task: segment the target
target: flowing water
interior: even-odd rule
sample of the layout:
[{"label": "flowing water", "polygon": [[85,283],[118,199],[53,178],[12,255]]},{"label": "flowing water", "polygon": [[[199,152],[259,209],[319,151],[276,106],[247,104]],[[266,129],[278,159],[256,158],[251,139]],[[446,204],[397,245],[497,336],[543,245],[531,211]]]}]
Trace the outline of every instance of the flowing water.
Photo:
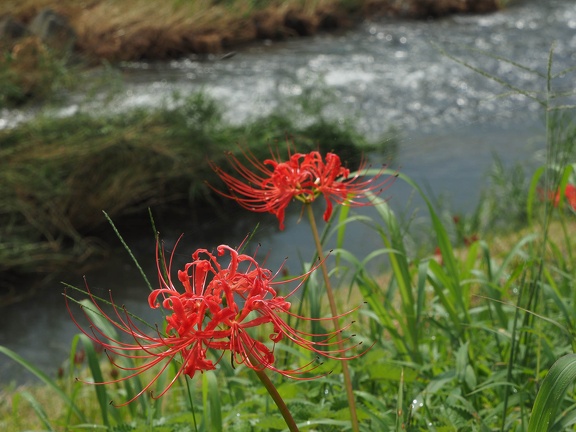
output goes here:
[{"label": "flowing water", "polygon": [[[112,105],[117,110],[168,103],[174,92],[185,95],[202,89],[225,105],[227,121],[238,122],[266,113],[314,89],[326,89],[335,98],[324,108],[323,115],[333,118],[352,118],[361,132],[374,139],[394,129],[401,145],[392,165],[432,192],[447,197],[457,211],[469,211],[475,206],[495,152],[506,165],[519,162],[531,167],[541,163],[544,146],[543,113],[540,104],[531,97],[545,98],[547,68],[550,50],[554,46],[552,74],[576,65],[576,4],[571,0],[530,1],[524,0],[499,13],[477,16],[456,16],[434,21],[368,20],[353,31],[277,43],[266,43],[248,48],[226,58],[190,58],[164,63],[132,63],[121,65],[127,83]],[[256,237],[271,269],[276,269],[287,255],[290,259],[288,266],[293,270],[312,255],[312,243],[307,225],[296,210],[288,215],[285,231],[280,232],[273,217],[244,217],[236,223],[215,224],[209,214],[193,221],[172,222],[163,232],[171,244],[181,231],[186,233],[177,252],[182,260],[197,247],[211,248],[220,243],[235,245],[260,221],[260,229]],[[0,315],[0,344],[10,348],[52,375],[68,354],[71,340],[76,331],[65,310],[59,285],[42,291],[42,298],[5,308]],[[109,267],[86,275],[92,289],[102,296],[111,287],[118,301],[137,313],[146,314],[146,288],[134,266],[120,256]],[[349,249],[361,256],[380,246],[370,230],[356,227],[351,230]],[[145,269],[153,269],[153,238],[131,242]],[[442,51],[530,93],[505,96],[509,89],[453,60]],[[387,194],[393,207],[402,210],[411,192],[399,180]],[[3,357],[0,361],[0,382],[28,377],[10,361]],[[0,128],[26,119],[31,113],[13,111],[1,113]],[[572,74],[553,79],[554,90],[574,90]],[[72,104],[54,115],[68,115],[81,106]],[[387,155],[372,155],[374,162],[387,162]],[[82,278],[73,278],[69,283],[82,287]],[[520,63],[522,67],[498,58]]]}]

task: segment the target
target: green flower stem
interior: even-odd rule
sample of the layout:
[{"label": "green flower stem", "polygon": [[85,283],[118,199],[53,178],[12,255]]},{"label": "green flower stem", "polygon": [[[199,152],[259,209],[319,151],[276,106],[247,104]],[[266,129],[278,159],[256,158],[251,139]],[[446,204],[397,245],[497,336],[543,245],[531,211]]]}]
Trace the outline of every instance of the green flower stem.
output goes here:
[{"label": "green flower stem", "polygon": [[295,422],[284,401],[278,392],[276,388],[264,370],[253,370],[256,374],[276,404],[286,423],[288,427],[291,432],[300,432]]},{"label": "green flower stem", "polygon": [[[333,290],[331,285],[323,251],[311,204],[306,204],[307,212],[319,259],[322,272],[324,279],[331,312],[333,318],[334,328],[337,334],[337,341],[340,349],[344,348],[342,340],[341,329],[337,316],[338,314]],[[350,411],[353,432],[359,432],[359,425],[358,421],[355,401],[350,374],[346,360],[341,360],[345,387]]]}]

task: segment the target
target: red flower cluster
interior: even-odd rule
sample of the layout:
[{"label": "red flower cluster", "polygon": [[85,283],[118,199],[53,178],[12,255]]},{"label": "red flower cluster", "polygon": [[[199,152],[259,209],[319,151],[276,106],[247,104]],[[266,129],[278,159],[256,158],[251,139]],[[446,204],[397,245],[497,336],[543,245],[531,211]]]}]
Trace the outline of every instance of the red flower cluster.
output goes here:
[{"label": "red flower cluster", "polygon": [[[572,209],[576,211],[576,187],[572,184],[567,184],[564,193],[564,195],[569,205]],[[546,198],[553,203],[554,207],[558,207],[560,200],[561,194],[561,190],[554,191],[549,191],[546,196]],[[540,191],[541,199],[544,199],[542,191]]]},{"label": "red flower cluster", "polygon": [[[226,154],[230,163],[240,178],[226,172],[212,163],[212,167],[230,190],[229,194],[213,189],[222,195],[232,199],[248,210],[256,212],[268,212],[274,214],[279,220],[280,229],[284,228],[285,209],[294,198],[306,204],[314,202],[319,196],[324,197],[327,206],[324,215],[324,220],[328,221],[332,213],[333,203],[354,206],[371,205],[365,198],[366,192],[380,193],[388,187],[388,183],[396,177],[392,176],[382,179],[380,174],[365,180],[359,175],[349,178],[350,170],[342,166],[339,156],[333,153],[327,153],[324,160],[318,150],[306,154],[300,153],[289,155],[288,161],[282,161],[276,154],[262,163],[250,154],[244,154],[251,168],[243,164],[237,157],[230,153]],[[364,170],[364,164],[358,171]]]},{"label": "red flower cluster", "polygon": [[[131,378],[161,363],[161,369],[139,394],[125,404],[129,403],[149,389],[172,360],[180,359],[181,365],[175,378],[157,397],[162,396],[182,373],[192,378],[197,371],[214,370],[226,352],[230,352],[232,364],[243,364],[255,370],[269,369],[295,379],[312,379],[323,375],[307,375],[321,364],[315,358],[305,365],[296,369],[280,369],[275,366],[274,345],[286,339],[322,356],[334,359],[355,358],[342,356],[358,344],[345,348],[339,348],[335,332],[312,334],[292,328],[280,315],[287,315],[303,320],[312,320],[291,313],[288,298],[295,293],[312,271],[293,279],[275,282],[277,274],[259,266],[253,258],[225,245],[217,247],[217,256],[204,249],[198,249],[192,256],[193,260],[178,272],[178,279],[184,289],[182,293],[174,287],[169,276],[166,281],[159,267],[161,288],[154,290],[149,296],[149,305],[153,308],[163,308],[166,312],[166,328],[164,333],[158,327],[155,334],[151,336],[139,328],[126,310],[117,307],[111,299],[113,317],[104,312],[93,295],[88,291],[96,312],[110,322],[119,331],[133,338],[136,343],[127,343],[112,335],[107,334],[90,320],[90,315],[84,311],[90,323],[90,330],[84,329],[73,316],[67,297],[67,307],[72,318],[81,331],[96,343],[104,347],[113,364],[120,369],[127,370],[129,374],[110,382],[115,382]],[[255,337],[252,331],[266,325],[270,341],[268,345]],[[285,296],[278,295],[275,286],[297,282],[296,287]],[[135,359],[140,363],[134,367],[121,366],[113,355]],[[218,257],[229,254],[229,263],[225,268],[221,265]],[[214,355],[208,356],[210,350]]]},{"label": "red flower cluster", "polygon": [[572,209],[576,211],[576,186],[569,184],[568,183],[565,189],[565,196],[568,203]]}]

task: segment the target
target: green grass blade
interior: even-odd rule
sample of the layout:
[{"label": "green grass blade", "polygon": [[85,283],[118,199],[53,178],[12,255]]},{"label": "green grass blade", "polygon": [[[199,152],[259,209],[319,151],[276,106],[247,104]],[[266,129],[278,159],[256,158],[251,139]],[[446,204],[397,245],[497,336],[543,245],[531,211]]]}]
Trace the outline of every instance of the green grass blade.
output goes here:
[{"label": "green grass blade", "polygon": [[[514,93],[523,95],[537,102],[541,105],[546,107],[546,102],[538,97],[536,93],[517,87],[503,79],[495,75],[494,75],[483,69],[475,66],[449,53],[444,49],[437,45],[435,45],[441,54],[461,65],[473,71],[486,78],[496,82]],[[507,62],[516,66],[521,66],[521,70],[528,70],[541,76],[541,74],[516,63],[512,63],[509,61]]]},{"label": "green grass blade", "polygon": [[398,220],[386,201],[378,197],[371,194],[366,194],[384,222],[389,231],[386,234],[383,229],[378,229],[380,235],[387,249],[397,251],[388,255],[398,289],[402,302],[402,307],[404,314],[407,343],[410,348],[414,360],[418,361],[419,356],[418,343],[418,324],[419,318],[416,314],[416,308],[412,284],[412,280],[408,255],[404,247],[403,234]]},{"label": "green grass blade", "polygon": [[440,302],[450,317],[452,322],[454,325],[454,330],[460,332],[462,328],[461,322],[455,302],[457,299],[457,293],[456,295],[451,291],[448,293],[453,295],[446,295],[445,289],[451,285],[450,276],[444,271],[443,267],[434,260],[430,260],[428,264],[429,276],[429,280]]},{"label": "green grass blade", "polygon": [[576,354],[569,354],[562,357],[556,361],[547,374],[537,395],[533,408],[528,427],[528,432],[541,432],[550,431],[553,426],[557,411],[561,405],[568,387],[572,385],[576,379]]},{"label": "green grass blade", "polygon": [[472,47],[465,47],[468,49],[479,54],[481,54],[499,61],[502,62],[507,63],[517,68],[534,75],[540,78],[546,78],[546,75],[540,72],[535,69],[531,68],[519,63],[507,58],[497,55],[492,52]]},{"label": "green grass blade", "polygon": [[148,287],[150,291],[153,291],[152,285],[149,280],[141,266],[122,236],[113,222],[110,216],[104,211],[103,212],[104,216],[108,221],[117,236],[125,249],[138,269],[141,275]]},{"label": "green grass blade", "polygon": [[399,252],[391,249],[383,248],[371,253],[361,262],[352,254],[344,250],[334,250],[333,253],[346,259],[353,264],[356,270],[353,276],[352,280],[357,286],[364,300],[369,306],[371,310],[377,318],[380,325],[384,326],[392,337],[391,339],[396,346],[399,352],[403,354],[408,354],[410,348],[407,344],[407,339],[398,332],[397,325],[401,327],[405,334],[407,331],[405,324],[400,318],[393,316],[393,309],[387,308],[387,303],[382,294],[384,290],[381,286],[366,270],[366,266],[370,261],[383,255],[390,256]]},{"label": "green grass blade", "polygon": [[[338,224],[336,228],[337,229],[336,236],[336,248],[343,248],[345,235],[346,231],[347,223],[346,223],[349,217],[350,210],[350,206],[340,206],[340,210],[338,220]],[[339,258],[337,255],[335,265],[338,267],[340,263]]]},{"label": "green grass blade", "polygon": [[398,389],[397,401],[396,410],[396,432],[401,432],[405,430],[406,426],[404,422],[403,403],[404,403],[403,399],[404,391],[403,387],[404,385],[404,372],[402,371]]},{"label": "green grass blade", "polygon": [[496,283],[498,281],[505,279],[505,275],[509,272],[511,267],[514,260],[519,258],[524,260],[527,258],[524,252],[525,246],[530,243],[535,241],[537,238],[537,234],[528,234],[518,241],[505,256],[497,270],[495,270],[492,280]]},{"label": "green grass blade", "polygon": [[39,379],[50,388],[68,405],[81,421],[85,422],[86,420],[84,415],[82,412],[66,394],[60,388],[50,377],[16,353],[9,349],[3,346],[0,346],[0,353],[2,353],[25,368]]},{"label": "green grass blade", "polygon": [[206,430],[217,432],[222,432],[223,428],[220,395],[216,375],[210,371],[205,371],[202,376],[202,387],[204,407],[204,419],[207,426]]},{"label": "green grass blade", "polygon": [[25,391],[21,393],[22,397],[28,401],[36,413],[39,419],[43,424],[47,430],[51,431],[55,431],[50,422],[46,413],[39,402],[28,392]]},{"label": "green grass blade", "polygon": [[[527,200],[527,216],[528,224],[531,225],[534,223],[534,217],[533,213],[534,209],[534,204],[537,198],[538,186],[543,175],[544,175],[546,167],[542,166],[536,170],[532,177],[529,187],[528,195]],[[543,192],[546,194],[546,191]]]},{"label": "green grass blade", "polygon": [[550,432],[561,432],[571,430],[570,427],[576,424],[576,410],[573,404],[571,410],[562,413],[560,420],[555,423],[552,428]]},{"label": "green grass blade", "polygon": [[[104,382],[99,362],[92,341],[84,334],[76,335],[81,341],[86,353],[86,356],[91,373],[95,383],[99,383]],[[108,415],[108,409],[110,400],[107,394],[106,387],[103,385],[94,385],[95,390],[102,417],[103,424],[108,427],[110,426]]]},{"label": "green grass blade", "polygon": [[391,430],[393,426],[392,425],[391,416],[392,411],[385,403],[383,399],[368,392],[359,391],[355,391],[355,394],[365,407],[368,408],[367,413],[371,417],[373,429],[384,430]]}]

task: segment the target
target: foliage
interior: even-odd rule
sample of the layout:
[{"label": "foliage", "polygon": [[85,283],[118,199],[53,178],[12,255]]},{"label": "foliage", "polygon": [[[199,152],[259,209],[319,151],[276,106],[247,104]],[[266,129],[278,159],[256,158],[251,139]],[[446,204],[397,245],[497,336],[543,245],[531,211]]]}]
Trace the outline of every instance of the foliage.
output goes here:
[{"label": "foliage", "polygon": [[331,150],[333,146],[350,154],[362,154],[362,148],[369,148],[366,140],[350,128],[325,120],[299,127],[288,118],[273,113],[243,126],[231,126],[223,122],[221,109],[214,101],[199,93],[177,101],[173,108],[162,107],[152,111],[140,109],[112,116],[94,116],[82,112],[65,118],[40,117],[13,129],[0,131],[0,272],[36,273],[53,272],[73,262],[80,266],[88,258],[103,252],[102,242],[85,237],[104,223],[102,209],[115,219],[136,213],[150,206],[157,210],[178,204],[191,208],[198,203],[215,203],[205,182],[217,180],[206,162],[208,158],[215,161],[223,160],[224,152],[246,149],[261,157],[269,156],[271,142],[290,140],[303,151],[312,149]]},{"label": "foliage", "polygon": [[[332,253],[339,261],[337,274],[351,274],[349,290],[341,289],[340,303],[351,304],[345,293],[368,302],[355,318],[364,330],[358,337],[376,343],[368,353],[351,363],[361,423],[366,430],[409,430],[496,430],[525,430],[540,381],[557,357],[571,352],[574,319],[570,286],[575,282],[571,258],[555,252],[576,246],[570,236],[556,235],[547,238],[546,269],[539,304],[530,311],[535,318],[528,328],[518,322],[527,309],[517,304],[525,298],[521,293],[532,285],[530,270],[543,239],[537,230],[512,244],[507,252],[493,255],[487,240],[476,241],[463,249],[452,249],[448,234],[432,205],[428,208],[442,256],[440,263],[432,256],[410,256],[403,245],[402,227],[386,202],[375,198],[377,218],[355,215],[346,207],[341,207],[342,214],[328,227],[324,238],[344,238],[347,227],[353,223],[370,223],[382,240],[382,249],[373,251],[362,262],[346,251],[342,242]],[[11,394],[12,405],[31,410],[47,430],[74,430],[101,425],[112,431],[129,430],[283,430],[284,424],[246,368],[220,362],[221,368],[191,381],[180,379],[167,395],[156,401],[145,395],[140,403],[117,409],[109,405],[108,400],[125,400],[135,393],[141,384],[129,380],[118,386],[90,387],[74,381],[74,377],[99,380],[114,373],[103,354],[96,351],[81,337],[73,339],[69,362],[61,379],[53,380],[4,347],[1,352],[29,369],[51,387],[62,404],[57,414],[42,405],[30,391]],[[328,365],[335,371],[323,380],[296,382],[275,375],[274,381],[302,429],[313,428],[323,431],[341,430],[347,423],[346,402],[336,363]],[[569,425],[574,406],[568,401],[564,403],[557,385],[552,387],[557,398],[543,406],[553,406],[564,412],[562,425]],[[388,279],[368,271],[371,261],[381,262],[385,256],[390,257],[392,273]],[[277,355],[302,356],[296,345],[277,348]],[[7,424],[29,427],[24,417],[13,415]],[[313,287],[309,287],[302,308],[313,308]],[[570,215],[559,209],[554,226]],[[165,372],[161,379],[168,383],[177,367]],[[400,175],[399,181],[405,181],[421,192],[409,178]],[[81,360],[80,352],[85,353],[87,362]],[[535,347],[539,347],[534,355],[528,352]],[[571,228],[575,222],[566,220]]]},{"label": "foliage", "polygon": [[78,74],[74,67],[70,65],[67,57],[45,46],[37,37],[30,36],[18,41],[10,47],[0,42],[0,109],[20,106],[29,103],[36,103],[56,100],[59,93],[74,86],[74,79]]},{"label": "foliage", "polygon": [[[575,209],[562,193],[574,180],[574,105],[553,106],[551,59],[544,93],[521,91],[543,103],[547,129],[546,162],[527,180],[498,185],[509,194],[524,194],[519,197],[500,196],[503,201],[514,199],[519,221],[526,223],[518,238],[497,246],[502,238],[487,231],[460,243],[452,235],[455,221],[446,219],[417,184],[400,173],[397,180],[406,182],[423,200],[437,252],[415,253],[409,248],[406,227],[385,200],[373,197],[374,215],[367,216],[342,205],[324,230],[323,241],[337,243],[331,254],[332,278],[340,283],[340,304],[366,303],[356,311],[350,331],[358,331],[355,337],[372,344],[370,351],[350,363],[362,430],[431,431],[547,431],[574,430],[576,411],[574,399],[576,312]],[[104,357],[78,336],[73,341],[69,361],[60,379],[52,380],[16,354],[0,346],[0,353],[24,366],[44,382],[61,406],[53,411],[29,391],[12,391],[10,406],[2,406],[4,429],[80,430],[87,427],[113,431],[205,431],[212,430],[245,431],[283,430],[285,425],[248,369],[220,361],[220,368],[189,380],[180,377],[169,393],[156,401],[147,393],[139,403],[116,409],[104,402],[131,399],[147,376],[104,387],[80,385],[72,377],[100,380],[117,372]],[[323,379],[295,382],[278,375],[271,377],[302,430],[341,431],[349,425],[349,414],[338,362],[321,365],[332,373]],[[346,230],[354,223],[368,224],[383,244],[362,259],[346,250]],[[310,277],[300,307],[308,317],[324,316],[320,278]],[[198,136],[204,154],[217,158],[217,140],[200,127],[192,136],[181,129],[172,131],[192,141]],[[275,354],[280,361],[308,363],[310,359],[300,346],[278,343]],[[215,108],[202,98],[200,106],[178,119],[178,113],[164,114],[184,123],[191,116],[213,115]],[[170,142],[170,129],[158,127],[151,117],[145,131]],[[177,367],[165,369],[159,380],[169,382],[176,372]],[[490,210],[506,215],[502,207],[489,205]],[[302,332],[312,332],[303,322],[296,321]],[[229,128],[216,130],[220,137],[231,133]],[[170,160],[177,168],[182,152]],[[80,361],[81,343],[88,362]],[[510,90],[519,90],[499,79]],[[23,409],[36,415],[22,416]],[[123,125],[129,131],[133,122]],[[164,148],[162,155],[172,154]]]}]

